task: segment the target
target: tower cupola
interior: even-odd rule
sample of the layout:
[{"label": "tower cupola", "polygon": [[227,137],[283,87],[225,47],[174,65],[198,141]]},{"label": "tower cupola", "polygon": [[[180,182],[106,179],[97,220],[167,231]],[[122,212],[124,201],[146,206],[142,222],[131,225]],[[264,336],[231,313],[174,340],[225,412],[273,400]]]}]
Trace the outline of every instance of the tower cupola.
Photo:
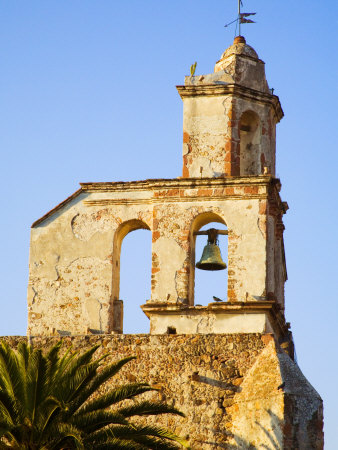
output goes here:
[{"label": "tower cupola", "polygon": [[183,123],[183,178],[200,177],[256,176],[266,173],[275,175],[275,153],[276,125],[284,115],[278,97],[273,94],[266,81],[264,63],[253,48],[246,44],[244,37],[238,35],[232,44],[222,55],[220,60],[216,63],[214,73],[210,74],[185,77],[185,85],[176,87],[184,102]]},{"label": "tower cupola", "polygon": [[220,60],[216,63],[214,71],[217,73],[223,71],[231,76],[233,82],[246,87],[270,94],[270,91],[265,76],[265,64],[258,56],[255,50],[251,46],[247,45],[244,36],[237,36],[234,41],[234,42],[222,55]]}]

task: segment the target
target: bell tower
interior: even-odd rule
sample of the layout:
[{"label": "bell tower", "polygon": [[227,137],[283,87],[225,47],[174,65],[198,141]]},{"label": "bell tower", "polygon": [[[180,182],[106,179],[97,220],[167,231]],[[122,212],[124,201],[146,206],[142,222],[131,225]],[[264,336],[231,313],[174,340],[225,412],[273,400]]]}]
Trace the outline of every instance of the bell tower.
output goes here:
[{"label": "bell tower", "polygon": [[[51,335],[65,336],[79,348],[100,343],[115,359],[135,353],[139,359],[130,375],[136,380],[139,375],[159,388],[159,395],[172,399],[187,414],[183,422],[177,422],[176,432],[183,429],[189,432],[193,449],[271,447],[271,441],[283,449],[323,449],[322,401],[300,371],[294,360],[293,340],[284,313],[284,284],[287,278],[283,238],[283,216],[289,207],[280,197],[281,183],[275,176],[275,147],[276,125],[284,115],[279,100],[269,88],[265,77],[264,64],[242,36],[238,36],[216,64],[214,74],[186,77],[184,85],[176,87],[183,101],[183,176],[171,179],[152,179],[127,182],[81,183],[80,189],[33,224],[31,234],[28,298],[28,333],[42,347]],[[120,297],[120,257],[123,240],[127,234],[138,229],[148,230],[152,237],[151,298],[138,298],[140,307],[149,319],[149,335],[123,335],[123,301]],[[224,277],[224,292],[219,299],[212,290],[203,297],[203,305],[195,304],[195,271],[200,270],[220,270]],[[202,255],[196,253],[196,235],[204,235],[208,242]],[[222,259],[218,239],[219,234],[227,234],[227,258]],[[223,231],[216,228],[217,223],[223,225]]]},{"label": "bell tower", "polygon": [[[30,278],[28,296],[30,333],[45,334],[55,329],[64,334],[80,333],[88,329],[100,333],[123,332],[123,302],[119,294],[120,256],[122,241],[128,233],[140,228],[150,230],[152,238],[151,299],[141,299],[142,309],[150,320],[150,333],[161,334],[173,329],[177,334],[194,333],[209,333],[272,332],[283,341],[289,334],[284,315],[284,284],[286,277],[282,218],[287,209],[279,194],[281,183],[275,176],[275,129],[283,114],[279,100],[268,87],[263,62],[242,36],[238,36],[216,64],[213,74],[186,77],[184,85],[176,87],[183,101],[183,176],[168,180],[158,179],[129,182],[81,183],[81,189],[33,224],[30,254]],[[203,300],[205,306],[195,305],[195,270],[224,270],[224,301],[215,302],[212,296]],[[227,269],[220,257],[216,235],[201,229],[213,221],[225,225],[228,238]],[[195,247],[197,234],[208,234],[208,256],[196,255]]]},{"label": "bell tower", "polygon": [[276,125],[282,118],[283,114],[278,97],[273,95],[266,82],[264,63],[258,56],[254,49],[246,44],[244,36],[237,36],[233,44],[223,53],[212,74],[186,77],[184,86],[179,86],[178,90],[183,100],[183,177],[207,177],[256,176],[268,173],[275,176],[275,147]]},{"label": "bell tower", "polygon": [[[244,36],[237,36],[231,46],[223,53],[212,74],[185,77],[185,84],[176,87],[183,101],[183,169],[175,212],[185,218],[180,225],[181,232],[179,242],[187,251],[182,267],[176,267],[173,274],[177,290],[165,300],[157,295],[160,279],[158,266],[154,267],[152,299],[142,307],[151,320],[151,333],[163,332],[167,329],[175,329],[178,333],[193,332],[217,333],[228,332],[272,332],[281,340],[288,340],[288,327],[284,315],[284,284],[287,278],[283,239],[284,226],[282,219],[288,208],[287,203],[282,201],[279,194],[281,183],[275,176],[276,124],[284,117],[279,99],[268,86],[264,64],[254,49],[246,44]],[[209,306],[194,305],[194,283],[196,270],[221,270],[225,267],[216,244],[217,232],[228,235],[228,286],[224,296],[228,301],[214,302],[211,297]],[[208,233],[208,243],[199,262],[195,250],[196,235]],[[226,231],[214,230],[216,238],[211,239],[210,231],[200,231],[202,226],[215,221],[228,226]],[[162,197],[173,195],[173,191],[162,191]],[[170,260],[172,265],[174,255],[170,253]]]}]

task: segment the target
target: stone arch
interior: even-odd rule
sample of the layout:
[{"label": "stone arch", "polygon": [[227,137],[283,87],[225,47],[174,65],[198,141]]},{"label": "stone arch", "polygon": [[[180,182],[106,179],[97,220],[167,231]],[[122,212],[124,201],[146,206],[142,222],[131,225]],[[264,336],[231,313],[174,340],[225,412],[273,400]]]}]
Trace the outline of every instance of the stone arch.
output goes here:
[{"label": "stone arch", "polygon": [[189,305],[194,305],[195,293],[195,269],[196,257],[195,253],[196,243],[196,235],[193,234],[201,229],[201,228],[209,223],[215,222],[227,226],[226,222],[222,216],[218,212],[210,211],[206,211],[199,214],[193,219],[190,230],[190,237],[189,235],[190,243],[190,253],[189,276]]},{"label": "stone arch", "polygon": [[150,230],[149,225],[140,219],[131,219],[120,224],[114,235],[113,245],[112,266],[113,275],[112,278],[112,311],[110,325],[110,331],[122,333],[123,327],[123,302],[119,299],[120,287],[120,258],[123,239],[130,233],[139,229]]},{"label": "stone arch", "polygon": [[251,110],[246,110],[241,116],[239,123],[240,149],[240,176],[253,175],[257,175],[261,174],[260,164],[261,134],[261,121],[257,113]]}]

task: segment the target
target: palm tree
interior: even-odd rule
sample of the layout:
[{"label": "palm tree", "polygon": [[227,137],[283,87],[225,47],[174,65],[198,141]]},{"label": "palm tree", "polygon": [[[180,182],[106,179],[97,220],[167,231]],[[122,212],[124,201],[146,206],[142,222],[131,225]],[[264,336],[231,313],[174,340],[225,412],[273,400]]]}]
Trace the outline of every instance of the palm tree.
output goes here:
[{"label": "palm tree", "polygon": [[186,441],[167,430],[156,426],[142,424],[131,420],[135,417],[163,414],[184,415],[175,408],[163,403],[137,399],[140,394],[155,390],[145,383],[130,383],[116,387],[103,394],[98,393],[98,389],[134,357],[129,357],[104,366],[103,361],[107,355],[93,361],[93,356],[99,345],[78,356],[70,348],[64,356],[60,356],[61,341],[46,354],[24,343],[20,343],[16,352],[6,342],[0,342],[0,449],[8,448],[24,450],[85,449],[101,450],[106,449],[137,450],[154,449],[161,450],[188,447]]}]

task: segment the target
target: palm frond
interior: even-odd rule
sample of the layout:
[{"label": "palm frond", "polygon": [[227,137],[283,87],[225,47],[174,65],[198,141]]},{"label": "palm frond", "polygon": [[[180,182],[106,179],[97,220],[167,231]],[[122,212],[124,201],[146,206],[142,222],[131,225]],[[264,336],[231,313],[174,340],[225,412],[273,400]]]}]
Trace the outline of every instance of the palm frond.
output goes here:
[{"label": "palm frond", "polygon": [[63,376],[59,383],[58,389],[58,393],[65,403],[69,403],[79,395],[86,387],[89,382],[96,376],[97,366],[96,362],[93,362],[84,366],[80,366],[75,373],[71,376],[67,373]]},{"label": "palm frond", "polygon": [[155,390],[151,386],[145,383],[129,383],[121,386],[96,399],[90,401],[82,407],[79,411],[84,412],[89,412],[109,407],[124,400],[130,399],[143,393]]},{"label": "palm frond", "polygon": [[124,425],[128,425],[128,420],[122,415],[118,412],[114,412],[103,410],[97,411],[85,414],[79,414],[75,415],[71,418],[70,423],[74,424],[78,428],[82,430],[87,433],[90,433],[111,425],[114,424]]},{"label": "palm frond", "polygon": [[119,413],[125,417],[140,416],[148,415],[171,414],[175,414],[184,417],[184,413],[183,413],[176,408],[165,403],[161,402],[140,401],[132,405],[125,407],[119,409]]},{"label": "palm frond", "polygon": [[18,411],[17,410],[15,399],[14,400],[12,396],[10,396],[8,392],[1,389],[0,392],[0,420],[5,420],[5,419],[13,423],[16,419]]},{"label": "palm frond", "polygon": [[52,450],[93,448],[98,449],[145,450],[149,449],[166,450],[178,449],[177,444],[187,446],[186,442],[171,432],[155,426],[141,426],[130,422],[130,417],[163,414],[184,415],[175,408],[159,402],[141,401],[121,407],[119,403],[129,399],[135,401],[141,394],[156,390],[146,383],[130,383],[115,387],[104,394],[98,395],[98,389],[115,375],[134,357],[125,358],[104,367],[102,363],[107,354],[98,359],[92,360],[98,345],[79,355],[70,348],[60,357],[61,343],[57,343],[47,354],[24,343],[20,343],[16,352],[6,342],[0,342],[0,448],[18,450],[37,448]]},{"label": "palm frond", "polygon": [[190,448],[186,440],[167,430],[161,427],[151,426],[145,426],[133,424],[129,424],[128,426],[113,426],[99,431],[99,432],[91,434],[90,440],[92,441],[99,440],[103,438],[108,439],[115,438],[113,439],[131,440],[135,441],[135,440],[145,436],[149,436],[153,438],[157,438],[161,440],[167,440],[179,443],[180,444],[187,448]]},{"label": "palm frond", "polygon": [[[78,429],[73,425],[60,422],[49,428],[49,439],[48,450],[57,449],[75,448],[78,449],[85,449],[83,439],[83,435],[79,429]],[[46,436],[43,436],[44,440],[46,440]],[[45,448],[41,446],[36,448]]]},{"label": "palm frond", "polygon": [[117,374],[124,365],[136,357],[132,356],[120,360],[109,365],[101,370],[89,384],[77,397],[70,408],[69,412],[72,414],[76,412],[90,397],[101,385]]},{"label": "palm frond", "polygon": [[2,341],[0,344],[0,370],[1,374],[0,381],[0,389],[7,391],[9,395],[13,398],[17,395],[24,395],[24,392],[22,376],[16,353],[9,347],[7,343]]},{"label": "palm frond", "polygon": [[[93,355],[99,347],[99,345],[97,345],[84,352],[83,354],[72,359],[67,367],[67,372],[69,377],[70,377],[74,376],[81,366],[82,368],[90,363],[93,364],[92,359]],[[99,365],[99,361],[94,361],[97,366]]]},{"label": "palm frond", "polygon": [[142,444],[146,449],[153,450],[177,450],[181,448],[181,444],[177,444],[171,441],[164,441],[157,438],[153,438],[146,436],[140,436],[142,437],[135,438],[135,440],[138,444]]},{"label": "palm frond", "polygon": [[102,443],[95,443],[95,450],[113,450],[111,449],[118,450],[148,450],[146,449],[148,448],[141,444],[131,441],[116,439],[110,439]]}]

